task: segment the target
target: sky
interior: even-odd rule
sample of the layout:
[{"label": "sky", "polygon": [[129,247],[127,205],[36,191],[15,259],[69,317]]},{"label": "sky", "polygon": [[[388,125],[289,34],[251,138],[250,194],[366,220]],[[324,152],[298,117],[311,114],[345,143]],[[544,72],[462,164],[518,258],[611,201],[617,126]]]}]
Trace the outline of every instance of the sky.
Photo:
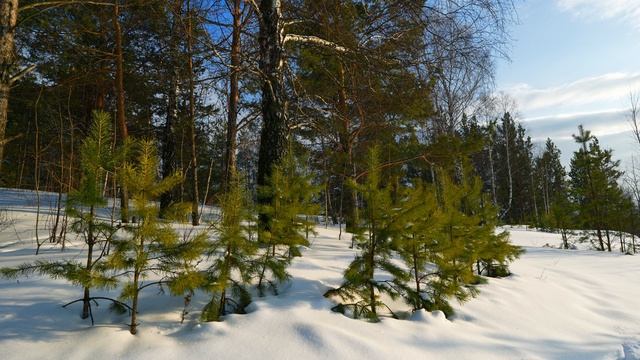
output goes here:
[{"label": "sky", "polygon": [[518,105],[518,117],[536,142],[542,142],[550,136],[563,152],[563,164],[568,165],[572,152],[578,148],[571,136],[580,124],[597,136],[603,146],[614,150],[614,157],[623,161],[623,168],[630,163],[631,154],[640,158],[640,145],[634,143],[629,124],[630,92],[640,93],[640,0],[516,0],[518,22],[511,30],[513,40],[509,52],[510,60],[500,60],[497,67],[496,82],[497,88],[515,98]]}]

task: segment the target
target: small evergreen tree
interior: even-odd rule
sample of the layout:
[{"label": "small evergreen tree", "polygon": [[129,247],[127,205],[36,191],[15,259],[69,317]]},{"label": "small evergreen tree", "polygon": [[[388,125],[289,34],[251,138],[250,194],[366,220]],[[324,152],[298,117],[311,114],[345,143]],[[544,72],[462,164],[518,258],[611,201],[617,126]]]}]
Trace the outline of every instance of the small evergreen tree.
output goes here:
[{"label": "small evergreen tree", "polygon": [[565,249],[570,249],[569,238],[575,225],[575,219],[576,207],[570,200],[566,192],[559,192],[552,201],[549,212],[545,217],[545,224],[553,229],[555,229],[560,232],[562,240],[562,247]]},{"label": "small evergreen tree", "polygon": [[[259,238],[261,245],[264,249],[264,253],[261,257],[261,269],[258,281],[258,289],[261,295],[265,293],[265,282],[272,289],[277,292],[277,282],[281,282],[289,278],[286,269],[292,257],[301,255],[299,247],[310,245],[305,234],[313,224],[305,215],[319,213],[319,206],[313,202],[313,198],[319,193],[319,188],[311,184],[311,176],[305,169],[304,163],[300,161],[289,151],[280,164],[275,167],[268,182],[269,185],[260,189],[262,197],[272,199],[271,203],[262,206],[260,213],[265,215],[268,220],[266,228],[260,230]],[[268,278],[267,270],[271,273],[272,279]],[[278,252],[286,249],[285,253]]]},{"label": "small evergreen tree", "polygon": [[83,305],[81,316],[84,319],[90,317],[93,325],[93,317],[91,307],[91,302],[101,299],[109,300],[119,305],[127,306],[116,300],[104,297],[92,297],[90,291],[95,288],[114,288],[117,284],[117,279],[108,274],[106,267],[100,260],[103,256],[96,257],[96,248],[105,255],[108,245],[117,229],[107,222],[98,220],[96,213],[97,208],[105,206],[107,202],[103,195],[105,174],[114,170],[121,158],[122,150],[113,152],[111,148],[112,134],[110,117],[107,113],[100,111],[93,111],[93,122],[88,135],[83,141],[80,154],[81,158],[80,163],[82,174],[78,188],[69,194],[66,207],[67,213],[74,219],[72,223],[72,230],[82,236],[87,246],[86,262],[83,264],[74,260],[60,261],[38,261],[32,264],[25,264],[13,269],[2,269],[2,276],[13,277],[35,273],[52,277],[65,279],[76,285],[83,286],[83,297],[66,305],[81,301]]},{"label": "small evergreen tree", "polygon": [[[398,211],[392,204],[389,188],[381,185],[377,147],[370,150],[367,178],[363,184],[351,184],[361,194],[364,202],[362,222],[354,234],[355,243],[359,253],[344,272],[344,282],[339,288],[328,291],[324,296],[338,296],[342,302],[332,309],[344,313],[349,311],[354,318],[366,318],[372,321],[378,321],[379,307],[386,307],[394,317],[395,315],[381,299],[380,295],[384,293],[394,299],[407,292],[406,283],[410,278],[409,274],[402,268],[394,264],[391,260],[393,246],[391,241],[395,230]],[[383,271],[391,275],[391,280],[377,279],[375,275],[376,270]]]},{"label": "small evergreen tree", "polygon": [[258,252],[258,245],[250,233],[254,230],[251,225],[255,223],[255,219],[250,202],[242,184],[236,174],[232,174],[227,191],[221,195],[220,201],[221,219],[215,228],[217,238],[209,244],[208,255],[215,257],[213,264],[206,270],[206,283],[204,287],[208,292],[212,293],[212,298],[202,312],[202,319],[206,321],[219,321],[220,317],[230,312],[237,313],[244,313],[246,306],[251,302],[251,296],[247,288],[257,271],[254,255]]},{"label": "small evergreen tree", "polygon": [[437,233],[440,229],[443,218],[437,199],[435,186],[419,183],[415,186],[406,188],[401,196],[401,201],[398,205],[401,209],[396,226],[400,227],[394,233],[394,247],[409,269],[412,285],[406,287],[405,297],[408,303],[412,305],[414,311],[423,308],[431,311],[428,292],[433,288],[432,283],[437,276],[437,270],[432,266],[440,255]]},{"label": "small evergreen tree", "polygon": [[[122,173],[123,181],[127,187],[134,205],[130,213],[138,219],[137,223],[128,224],[123,228],[131,235],[125,238],[113,241],[113,251],[106,261],[112,270],[123,271],[127,279],[121,293],[122,299],[131,301],[131,315],[130,334],[137,334],[137,315],[139,307],[139,294],[142,289],[154,284],[167,284],[172,293],[181,295],[202,285],[203,277],[195,267],[194,261],[199,259],[206,246],[206,232],[181,241],[176,231],[167,223],[162,223],[158,221],[159,207],[155,200],[178,184],[181,180],[180,173],[157,181],[158,162],[154,142],[144,141],[139,144],[138,164],[125,166]],[[149,283],[143,283],[151,273],[162,274],[162,280]],[[185,206],[176,205],[176,210],[167,213],[184,215],[188,210]]]}]

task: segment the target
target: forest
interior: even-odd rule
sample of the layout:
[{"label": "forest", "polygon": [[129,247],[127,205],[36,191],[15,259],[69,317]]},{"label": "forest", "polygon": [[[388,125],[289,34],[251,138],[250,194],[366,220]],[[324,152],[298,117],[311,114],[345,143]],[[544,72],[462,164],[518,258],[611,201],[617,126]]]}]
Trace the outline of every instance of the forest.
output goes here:
[{"label": "forest", "polygon": [[[288,269],[320,227],[334,227],[357,253],[343,272],[342,283],[321,293],[333,303],[332,311],[377,322],[382,317],[404,318],[394,302],[400,298],[412,310],[442,311],[448,318],[456,313],[451,303],[472,299],[486,279],[510,276],[509,265],[525,251],[512,243],[502,225],[525,225],[561,235],[563,249],[574,249],[579,242],[597,251],[636,254],[636,236],[640,234],[640,175],[633,166],[625,172],[611,149],[603,148],[595,134],[581,125],[574,130],[575,149],[568,167],[562,165],[560,151],[552,139],[535,143],[519,118],[518,103],[494,87],[496,59],[509,58],[510,28],[518,18],[511,0],[47,0],[0,0],[0,187],[52,195],[53,203],[37,203],[36,255],[44,245],[65,252],[72,234],[82,239],[83,258],[39,259],[10,267],[0,263],[0,276],[14,280],[35,274],[67,281],[82,291],[66,305],[82,304],[81,317],[93,322],[98,300],[127,315],[129,332],[137,334],[143,289],[157,286],[184,300],[183,322],[194,296],[207,296],[206,304],[198,311],[200,321],[223,321],[228,314],[245,314],[254,297],[277,295],[291,278]],[[631,129],[640,145],[635,102],[631,107]],[[41,209],[46,215],[47,230],[38,229]],[[189,231],[176,231],[175,223],[190,223]]]}]

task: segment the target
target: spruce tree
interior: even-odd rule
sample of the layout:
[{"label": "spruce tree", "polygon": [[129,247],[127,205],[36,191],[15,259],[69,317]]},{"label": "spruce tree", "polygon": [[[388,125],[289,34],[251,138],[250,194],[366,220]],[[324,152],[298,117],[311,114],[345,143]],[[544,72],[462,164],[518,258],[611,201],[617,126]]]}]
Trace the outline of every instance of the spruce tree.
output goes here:
[{"label": "spruce tree", "polygon": [[[169,191],[181,181],[181,174],[177,173],[160,181],[157,180],[158,162],[155,145],[150,140],[139,143],[138,158],[136,165],[128,164],[123,168],[122,179],[130,193],[133,205],[130,213],[138,219],[136,223],[127,224],[124,228],[129,236],[113,241],[113,250],[106,263],[112,270],[121,271],[126,280],[120,295],[121,299],[131,301],[131,315],[130,334],[137,334],[137,317],[139,306],[139,294],[142,289],[155,284],[168,286],[172,294],[182,295],[202,285],[203,277],[195,267],[195,261],[199,259],[206,246],[206,233],[200,233],[193,237],[182,239],[169,223],[161,223],[158,218],[160,209],[156,201],[163,193]],[[174,211],[170,212],[183,220],[188,210],[184,205],[177,204]],[[162,278],[158,281],[144,282],[152,274],[161,274]]]},{"label": "spruce tree", "polygon": [[[393,312],[381,299],[381,294],[387,294],[393,299],[397,298],[406,292],[406,283],[410,278],[409,273],[391,261],[393,245],[391,240],[396,229],[396,222],[399,211],[392,204],[390,188],[381,184],[377,147],[370,150],[367,178],[363,184],[351,184],[361,195],[364,202],[364,208],[362,212],[362,223],[357,227],[353,237],[359,253],[344,272],[344,281],[339,288],[329,290],[324,296],[338,296],[342,302],[332,309],[344,313],[348,312],[355,318],[365,318],[371,321],[378,321],[380,308],[385,307],[395,316]],[[376,270],[385,272],[392,276],[390,280],[376,278],[375,274]]]},{"label": "spruce tree", "polygon": [[227,191],[221,195],[220,200],[221,220],[214,227],[217,238],[209,243],[208,255],[214,258],[213,264],[206,270],[206,283],[203,288],[212,294],[212,298],[202,312],[202,319],[206,321],[219,321],[221,317],[228,313],[244,313],[246,306],[252,301],[248,286],[258,271],[254,257],[258,249],[258,245],[252,236],[253,228],[256,221],[252,206],[242,183],[232,169],[228,185]]}]

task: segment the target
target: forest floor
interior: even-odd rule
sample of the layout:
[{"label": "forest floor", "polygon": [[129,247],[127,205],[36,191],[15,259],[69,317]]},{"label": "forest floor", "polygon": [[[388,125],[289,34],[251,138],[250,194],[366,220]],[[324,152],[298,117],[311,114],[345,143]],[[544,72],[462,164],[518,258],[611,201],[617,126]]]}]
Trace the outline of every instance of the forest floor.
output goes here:
[{"label": "forest floor", "polygon": [[[223,322],[202,323],[198,320],[202,306],[209,300],[206,294],[196,294],[184,324],[179,323],[184,299],[157,292],[156,288],[147,288],[141,298],[138,336],[130,335],[127,327],[128,317],[110,312],[107,302],[94,307],[95,326],[80,318],[81,303],[64,308],[60,306],[81,296],[81,289],[62,281],[36,276],[14,280],[0,280],[0,358],[7,359],[243,359],[539,359],[640,359],[640,280],[640,257],[587,250],[560,250],[560,235],[515,228],[509,228],[512,242],[525,248],[526,252],[511,265],[512,276],[500,279],[488,279],[488,283],[480,286],[480,295],[464,304],[455,304],[456,316],[447,320],[441,312],[417,312],[404,321],[384,317],[379,324],[350,319],[329,309],[335,304],[322,296],[327,289],[340,285],[343,271],[355,255],[347,234],[339,241],[338,229],[321,226],[301,258],[295,259],[290,269],[292,280],[283,287],[279,295],[255,298],[246,315],[228,315]],[[59,248],[46,243],[35,257],[35,201],[32,193],[0,188],[0,207],[12,223],[0,232],[0,267],[12,266],[38,259],[82,258],[83,241],[70,235],[67,251],[61,253]],[[51,215],[41,215],[38,237],[47,238]],[[42,194],[41,201],[45,214],[56,198],[51,194]],[[118,293],[114,290],[100,293],[114,297]]]}]

